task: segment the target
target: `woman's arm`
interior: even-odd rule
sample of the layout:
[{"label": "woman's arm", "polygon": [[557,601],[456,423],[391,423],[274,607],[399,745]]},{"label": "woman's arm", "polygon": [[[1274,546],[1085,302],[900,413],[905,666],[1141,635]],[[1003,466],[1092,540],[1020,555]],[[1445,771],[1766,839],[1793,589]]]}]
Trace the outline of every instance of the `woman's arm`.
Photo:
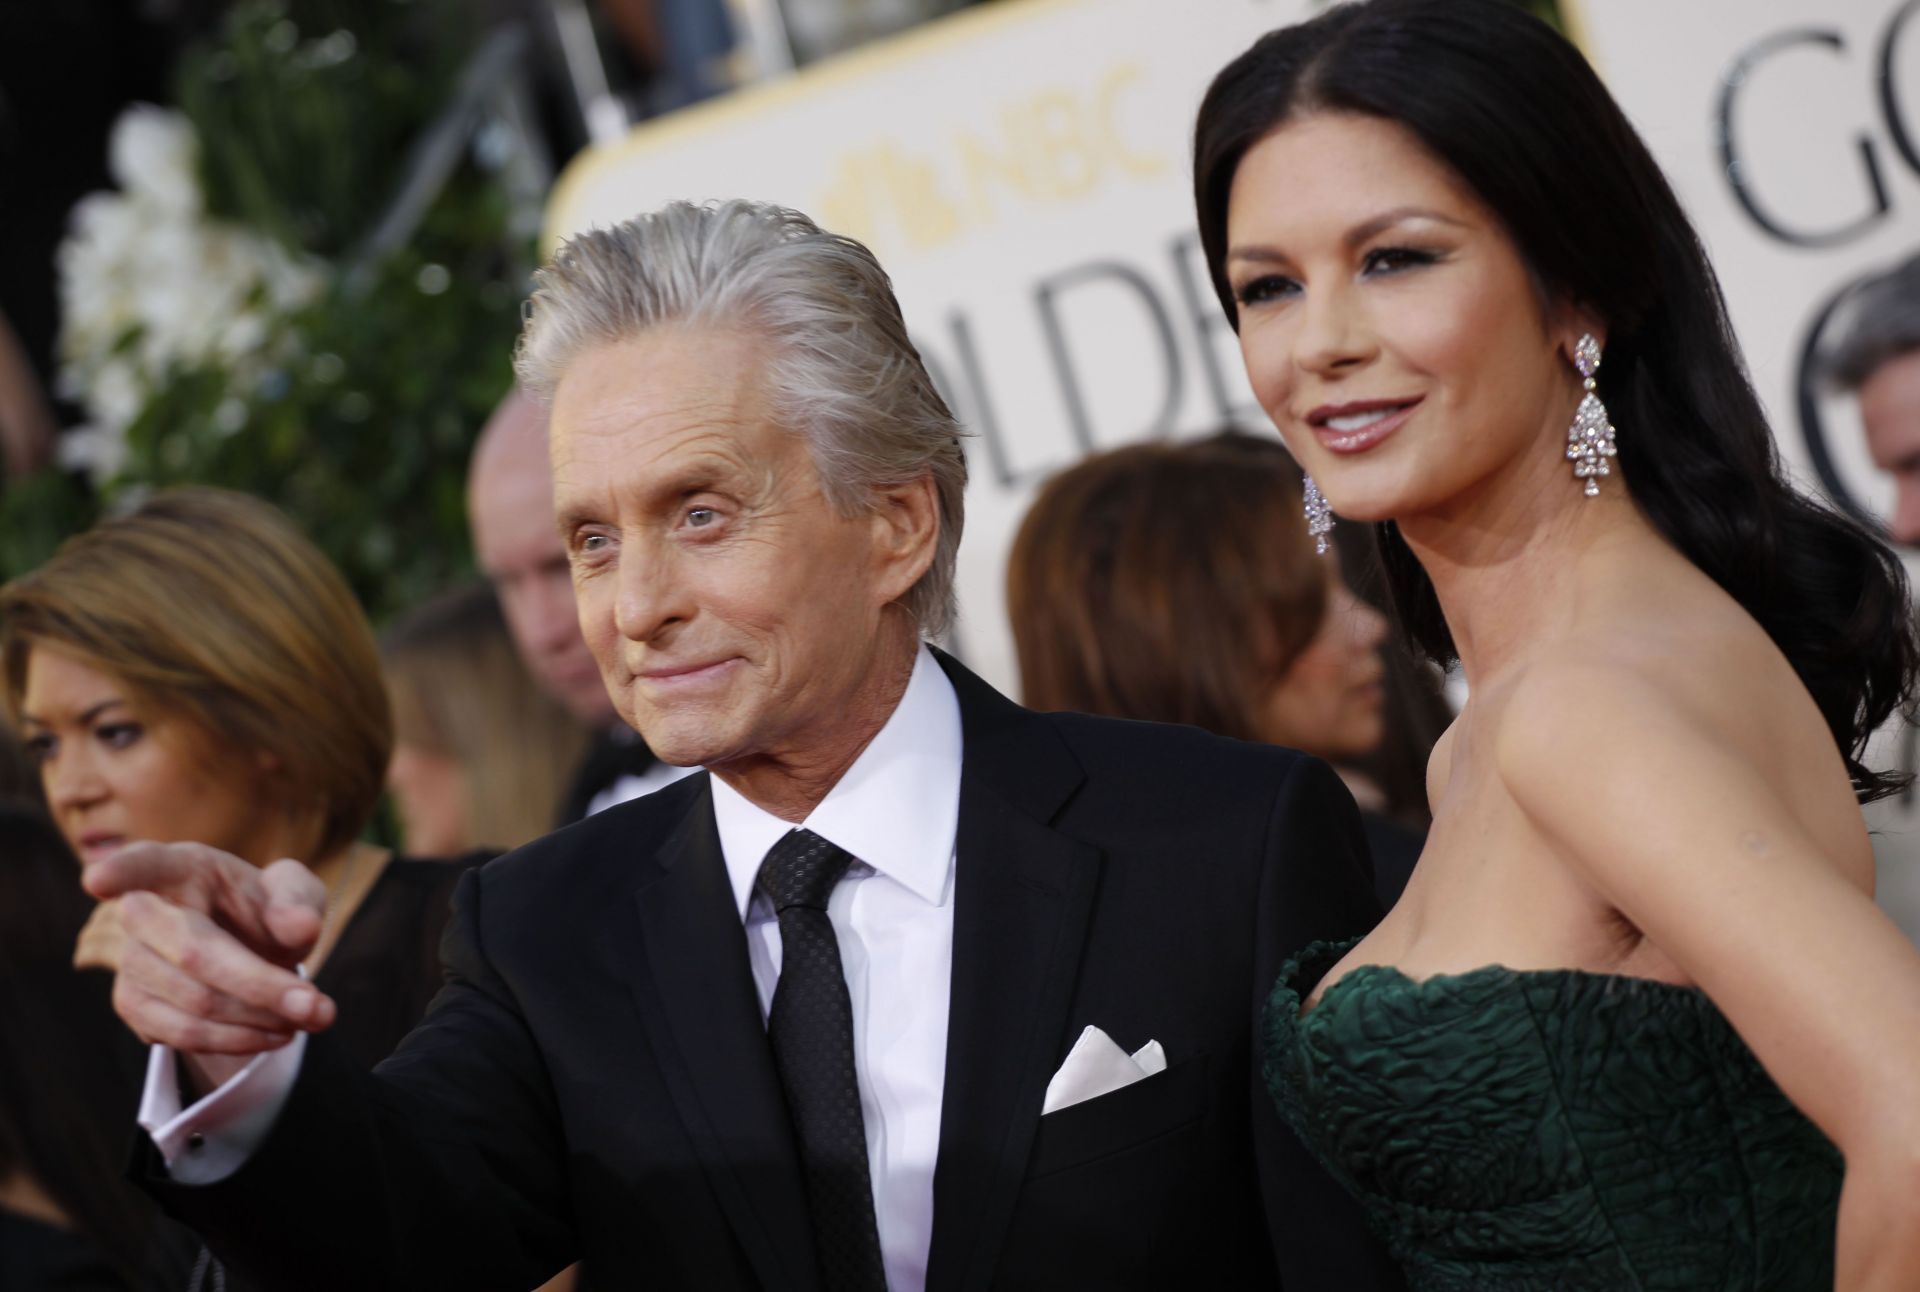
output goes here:
[{"label": "woman's arm", "polygon": [[1495,743],[1500,775],[1521,810],[1587,881],[1707,992],[1785,1093],[1843,1152],[1847,1166],[1839,1220],[1836,1288],[1848,1292],[1907,1292],[1920,1286],[1920,950],[1816,846],[1740,749],[1685,712],[1670,695],[1627,667],[1539,665],[1517,684]]}]

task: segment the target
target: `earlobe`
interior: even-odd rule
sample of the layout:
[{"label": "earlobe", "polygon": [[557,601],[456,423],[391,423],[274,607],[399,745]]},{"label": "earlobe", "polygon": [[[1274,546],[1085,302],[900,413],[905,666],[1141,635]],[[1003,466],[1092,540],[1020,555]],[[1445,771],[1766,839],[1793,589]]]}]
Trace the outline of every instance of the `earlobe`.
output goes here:
[{"label": "earlobe", "polygon": [[1608,331],[1604,323],[1588,310],[1570,308],[1565,314],[1557,335],[1557,349],[1562,360],[1571,367],[1578,368],[1580,347],[1583,338],[1590,336],[1604,353],[1608,342]]}]

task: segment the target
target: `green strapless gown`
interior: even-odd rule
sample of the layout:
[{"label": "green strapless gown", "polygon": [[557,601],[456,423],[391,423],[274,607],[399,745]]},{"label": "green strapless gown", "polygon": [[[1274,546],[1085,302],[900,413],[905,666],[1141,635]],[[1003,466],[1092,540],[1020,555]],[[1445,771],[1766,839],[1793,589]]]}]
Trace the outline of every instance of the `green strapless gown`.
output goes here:
[{"label": "green strapless gown", "polygon": [[1842,1160],[1834,1146],[1783,1096],[1720,1012],[1697,989],[1580,971],[1518,971],[1494,967],[1417,982],[1388,967],[1359,967],[1335,983],[1303,1020],[1299,1004],[1353,943],[1315,943],[1284,967],[1266,1008],[1266,1081],[1285,1119],[1363,1206],[1406,1269],[1415,1292],[1575,1292],[1650,1289],[1797,1292],[1831,1289]]}]

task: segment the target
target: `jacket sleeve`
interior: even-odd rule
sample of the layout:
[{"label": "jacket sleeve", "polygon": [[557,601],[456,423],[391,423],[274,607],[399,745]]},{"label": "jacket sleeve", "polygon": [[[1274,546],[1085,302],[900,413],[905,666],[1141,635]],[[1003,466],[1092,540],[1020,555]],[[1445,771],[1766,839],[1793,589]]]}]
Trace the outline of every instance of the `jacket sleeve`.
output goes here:
[{"label": "jacket sleeve", "polygon": [[1249,1022],[1253,1038],[1248,1084],[1260,1182],[1276,1262],[1286,1292],[1401,1292],[1405,1277],[1383,1242],[1369,1231],[1359,1204],[1339,1186],[1279,1117],[1262,1077],[1262,1012],[1282,964],[1312,940],[1356,938],[1381,918],[1358,812],[1345,786],[1326,764],[1298,755],[1279,785],[1268,825],[1256,934]]},{"label": "jacket sleeve", "polygon": [[448,979],[425,1019],[372,1075],[359,1071],[323,1033],[312,1038],[291,1094],[260,1148],[235,1173],[212,1185],[194,1187],[172,1181],[152,1143],[141,1136],[135,1148],[134,1175],[172,1216],[200,1233],[229,1269],[250,1286],[318,1292],[345,1289],[451,1289],[516,1292],[538,1285],[575,1258],[560,1121],[540,1053],[508,986],[487,960],[482,937],[482,878],[476,870],[461,878],[441,948]]}]

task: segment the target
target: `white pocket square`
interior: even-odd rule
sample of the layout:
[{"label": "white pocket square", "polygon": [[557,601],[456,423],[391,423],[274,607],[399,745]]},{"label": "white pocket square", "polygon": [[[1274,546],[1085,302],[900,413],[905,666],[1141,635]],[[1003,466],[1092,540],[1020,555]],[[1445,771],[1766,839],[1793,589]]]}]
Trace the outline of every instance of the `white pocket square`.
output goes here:
[{"label": "white pocket square", "polygon": [[1099,1027],[1088,1025],[1048,1085],[1043,1105],[1043,1115],[1113,1092],[1165,1069],[1166,1059],[1160,1043],[1153,1039],[1129,1056]]}]

